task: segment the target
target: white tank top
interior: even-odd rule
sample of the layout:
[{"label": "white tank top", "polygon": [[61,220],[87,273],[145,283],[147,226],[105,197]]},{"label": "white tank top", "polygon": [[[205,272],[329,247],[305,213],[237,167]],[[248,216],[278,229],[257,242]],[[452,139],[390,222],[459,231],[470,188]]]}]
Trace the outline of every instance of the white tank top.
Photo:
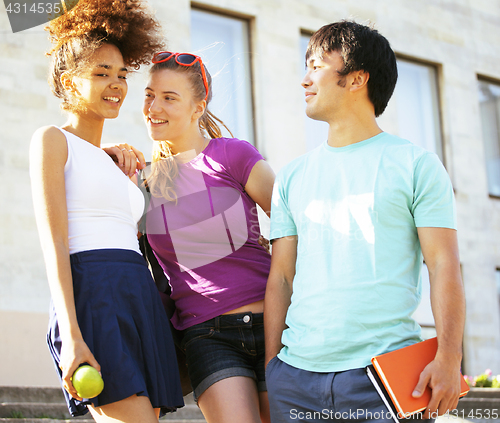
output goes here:
[{"label": "white tank top", "polygon": [[137,237],[137,223],[142,215],[144,207],[144,199],[140,190],[117,166],[110,157],[103,150],[67,131],[59,128],[66,137],[68,148],[68,157],[64,168],[66,196],[68,216],[69,249],[71,254],[83,251],[114,248],[132,250],[140,253],[139,245]]}]

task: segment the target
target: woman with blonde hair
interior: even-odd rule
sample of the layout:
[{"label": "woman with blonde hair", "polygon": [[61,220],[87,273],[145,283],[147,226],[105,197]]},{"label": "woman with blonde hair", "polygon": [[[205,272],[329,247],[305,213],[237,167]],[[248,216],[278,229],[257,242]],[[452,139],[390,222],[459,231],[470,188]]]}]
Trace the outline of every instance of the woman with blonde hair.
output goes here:
[{"label": "woman with blonde hair", "polygon": [[[138,187],[120,170],[100,147],[104,120],[116,118],[127,93],[127,75],[130,70],[147,63],[150,55],[162,45],[158,22],[141,2],[134,0],[80,0],[74,8],[51,22],[48,29],[54,45],[50,81],[54,94],[62,100],[62,108],[67,114],[67,122],[60,127],[48,126],[38,129],[33,136],[30,151],[30,167],[35,211],[52,299],[52,306],[47,341],[61,381],[70,413],[74,416],[85,414],[88,408],[97,422],[117,421],[134,423],[158,421],[159,414],[174,411],[183,405],[176,359],[168,321],[156,288],[140,251],[137,238],[137,223],[143,213],[143,197]],[[102,393],[91,399],[79,397],[70,377],[82,363],[87,363],[101,372],[105,384]],[[114,153],[123,165],[130,155],[137,159],[132,148],[129,154],[123,156],[119,150]]]},{"label": "woman with blonde hair", "polygon": [[210,76],[200,57],[189,53],[160,52],[155,54],[145,94],[143,112],[149,134],[154,142],[152,170],[146,177],[147,186],[152,195],[146,218],[147,237],[157,258],[170,280],[171,296],[175,303],[175,311],[171,321],[174,327],[183,332],[181,346],[185,350],[189,375],[197,403],[209,423],[270,421],[264,371],[263,301],[270,264],[270,254],[259,243],[260,231],[257,212],[257,204],[269,215],[274,174],[259,152],[248,142],[222,136],[220,127],[224,124],[207,110],[212,94]]}]

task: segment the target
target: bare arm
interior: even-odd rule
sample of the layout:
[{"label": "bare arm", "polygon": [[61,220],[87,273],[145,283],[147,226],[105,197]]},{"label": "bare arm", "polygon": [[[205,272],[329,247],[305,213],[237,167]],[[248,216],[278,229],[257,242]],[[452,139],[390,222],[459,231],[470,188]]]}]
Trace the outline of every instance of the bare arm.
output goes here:
[{"label": "bare arm", "polygon": [[438,349],[435,359],[425,368],[415,389],[414,396],[420,396],[428,384],[432,390],[432,397],[423,418],[428,418],[428,414],[438,410],[439,416],[457,407],[460,390],[460,367],[462,356],[462,341],[465,317],[465,299],[460,271],[457,236],[456,231],[452,229],[442,228],[425,228],[418,228],[418,234],[425,261],[429,270],[431,293],[431,304],[436,326],[438,342]]},{"label": "bare arm", "polygon": [[46,127],[38,130],[33,136],[30,148],[30,169],[33,200],[37,224],[47,271],[47,275],[53,303],[57,314],[62,344],[61,359],[60,366],[63,372],[63,382],[66,389],[72,396],[77,397],[76,391],[72,385],[70,378],[80,363],[86,362],[100,371],[99,365],[83,340],[77,321],[69,256],[68,233],[68,224],[64,174],[64,168],[67,158],[67,148],[65,136],[57,129],[53,127]]},{"label": "bare arm", "polygon": [[271,205],[271,199],[275,176],[274,172],[268,163],[264,160],[260,160],[253,167],[245,186],[245,190],[248,194],[264,211],[270,217]]},{"label": "bare arm", "polygon": [[286,328],[285,319],[291,301],[291,297],[293,290],[293,281],[295,274],[295,269],[297,253],[297,248],[298,236],[290,236],[274,240],[273,245],[271,264],[271,268],[267,284],[264,309],[265,336],[266,354],[266,366],[269,361],[278,354],[282,347],[281,338],[283,332]]}]

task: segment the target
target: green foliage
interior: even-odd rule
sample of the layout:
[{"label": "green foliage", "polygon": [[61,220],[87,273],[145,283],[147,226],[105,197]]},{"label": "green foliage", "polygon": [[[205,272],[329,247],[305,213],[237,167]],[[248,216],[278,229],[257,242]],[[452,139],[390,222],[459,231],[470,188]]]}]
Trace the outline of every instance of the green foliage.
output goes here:
[{"label": "green foliage", "polygon": [[492,372],[490,369],[486,369],[484,373],[474,377],[464,375],[464,378],[469,386],[474,387],[479,387],[486,388],[490,387],[495,388],[500,388],[500,375],[492,376]]},{"label": "green foliage", "polygon": [[480,375],[479,375],[474,378],[474,386],[477,387],[491,387],[492,385],[492,381],[488,375],[484,373]]},{"label": "green foliage", "polygon": [[15,418],[24,419],[23,413],[21,412],[16,411],[12,411],[9,417],[11,418]]}]

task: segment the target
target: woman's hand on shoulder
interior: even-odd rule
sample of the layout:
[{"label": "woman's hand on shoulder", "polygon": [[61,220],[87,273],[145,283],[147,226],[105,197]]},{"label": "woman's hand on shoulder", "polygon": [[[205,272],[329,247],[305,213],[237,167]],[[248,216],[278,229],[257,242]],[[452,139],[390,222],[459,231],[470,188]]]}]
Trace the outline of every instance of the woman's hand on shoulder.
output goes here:
[{"label": "woman's hand on shoulder", "polygon": [[270,245],[270,241],[262,235],[260,235],[258,240],[258,244],[264,248],[265,248],[268,253],[271,254]]},{"label": "woman's hand on shoulder", "polygon": [[136,148],[126,143],[112,146],[103,146],[102,148],[115,162],[125,175],[132,177],[135,173],[137,169],[142,169],[146,167],[146,162],[143,153]]}]

